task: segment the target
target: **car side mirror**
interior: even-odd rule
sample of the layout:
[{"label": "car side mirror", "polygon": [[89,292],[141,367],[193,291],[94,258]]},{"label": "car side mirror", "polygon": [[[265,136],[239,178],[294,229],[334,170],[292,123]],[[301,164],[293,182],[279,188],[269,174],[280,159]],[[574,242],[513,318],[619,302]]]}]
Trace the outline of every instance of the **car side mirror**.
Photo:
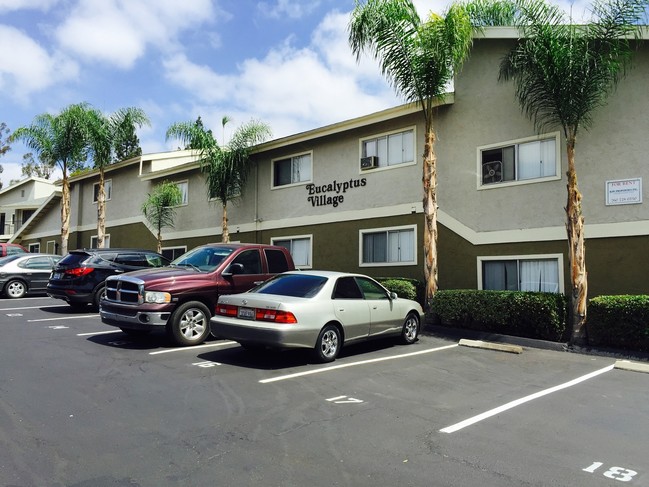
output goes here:
[{"label": "car side mirror", "polygon": [[221,274],[224,276],[229,276],[243,274],[244,272],[244,267],[242,264],[238,263],[233,263]]},{"label": "car side mirror", "polygon": [[388,296],[390,300],[394,300],[397,299],[398,296],[397,293],[393,292],[389,292],[388,295]]}]

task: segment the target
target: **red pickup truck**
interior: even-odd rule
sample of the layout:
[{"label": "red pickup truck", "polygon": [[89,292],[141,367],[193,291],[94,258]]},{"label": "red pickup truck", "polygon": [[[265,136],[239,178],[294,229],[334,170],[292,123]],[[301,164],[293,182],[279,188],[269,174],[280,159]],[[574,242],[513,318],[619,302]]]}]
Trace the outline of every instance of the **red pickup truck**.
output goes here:
[{"label": "red pickup truck", "polygon": [[276,274],[294,269],[294,263],[288,250],[284,247],[259,244],[209,244],[194,248],[173,261],[169,267],[144,269],[106,278],[105,295],[100,302],[100,315],[103,323],[117,327],[130,334],[144,334],[156,329],[165,331],[174,343],[183,346],[201,344],[209,336],[209,323],[220,295],[244,292]]}]

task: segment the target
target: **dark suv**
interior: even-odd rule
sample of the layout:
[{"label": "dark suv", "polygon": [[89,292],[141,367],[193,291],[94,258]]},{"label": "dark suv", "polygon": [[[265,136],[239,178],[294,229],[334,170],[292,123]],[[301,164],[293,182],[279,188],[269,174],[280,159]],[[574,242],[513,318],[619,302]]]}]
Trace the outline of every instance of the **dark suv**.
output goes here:
[{"label": "dark suv", "polygon": [[47,286],[47,293],[50,297],[67,301],[74,308],[84,307],[89,303],[98,308],[104,289],[106,277],[140,269],[167,266],[170,261],[165,257],[153,251],[138,249],[127,249],[105,248],[103,249],[85,249],[71,251],[54,267]]}]

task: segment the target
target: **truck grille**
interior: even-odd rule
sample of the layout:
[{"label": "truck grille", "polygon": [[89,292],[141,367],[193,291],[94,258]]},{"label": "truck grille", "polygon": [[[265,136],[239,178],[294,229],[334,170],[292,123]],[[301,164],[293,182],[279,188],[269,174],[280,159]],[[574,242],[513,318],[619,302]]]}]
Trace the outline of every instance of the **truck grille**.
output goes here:
[{"label": "truck grille", "polygon": [[106,284],[105,288],[106,292],[105,299],[109,301],[128,304],[143,304],[144,282],[139,279],[127,277],[123,276],[124,277],[110,277],[106,279]]}]

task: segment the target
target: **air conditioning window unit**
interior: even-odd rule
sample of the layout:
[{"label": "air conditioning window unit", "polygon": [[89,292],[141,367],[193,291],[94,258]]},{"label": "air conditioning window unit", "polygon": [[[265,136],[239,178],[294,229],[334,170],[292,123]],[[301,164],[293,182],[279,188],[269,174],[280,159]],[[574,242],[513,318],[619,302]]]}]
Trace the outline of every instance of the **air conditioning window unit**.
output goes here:
[{"label": "air conditioning window unit", "polygon": [[360,159],[360,166],[362,170],[364,170],[378,167],[378,157],[376,156],[370,156],[368,157],[364,157]]}]

